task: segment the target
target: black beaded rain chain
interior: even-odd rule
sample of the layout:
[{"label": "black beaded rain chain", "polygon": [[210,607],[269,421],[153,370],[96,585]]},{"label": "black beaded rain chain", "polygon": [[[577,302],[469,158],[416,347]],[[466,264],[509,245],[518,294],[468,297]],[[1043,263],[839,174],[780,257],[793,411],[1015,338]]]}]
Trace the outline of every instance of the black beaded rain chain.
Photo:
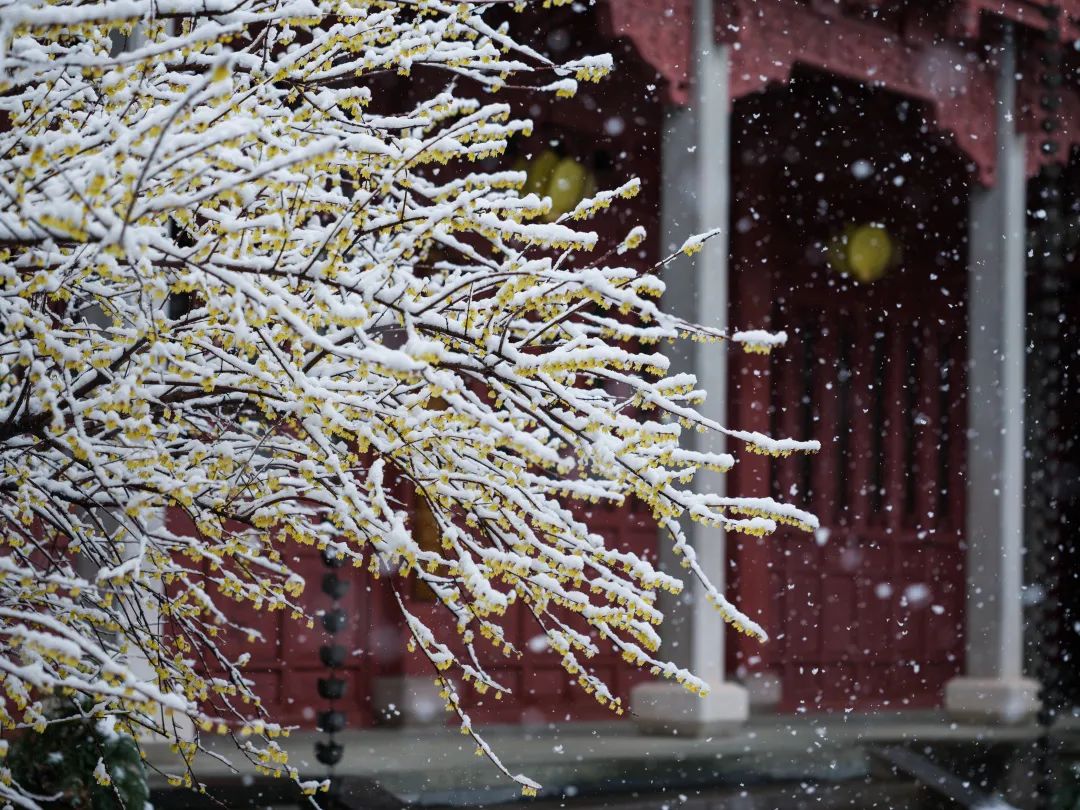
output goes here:
[{"label": "black beaded rain chain", "polygon": [[1060,462],[1061,458],[1060,427],[1063,377],[1061,367],[1061,280],[1064,267],[1064,235],[1065,221],[1062,200],[1063,165],[1060,161],[1058,136],[1062,86],[1061,9],[1052,1],[1041,8],[1046,25],[1041,50],[1041,83],[1042,138],[1040,149],[1047,162],[1043,168],[1040,206],[1044,212],[1040,237],[1032,269],[1036,272],[1034,311],[1035,317],[1031,415],[1033,425],[1029,536],[1033,584],[1041,595],[1033,608],[1033,628],[1038,637],[1033,645],[1033,671],[1039,683],[1038,736],[1035,745],[1035,801],[1040,810],[1054,805],[1056,751],[1051,729],[1061,704],[1059,671],[1061,636],[1060,585],[1062,553],[1060,523]]},{"label": "black beaded rain chain", "polygon": [[333,769],[342,759],[344,747],[334,736],[345,728],[347,719],[345,713],[337,708],[337,702],[345,696],[347,683],[341,671],[347,656],[346,647],[334,641],[334,637],[344,629],[348,620],[346,612],[338,604],[348,590],[350,583],[339,575],[338,571],[345,562],[345,558],[324,549],[322,560],[327,569],[322,580],[322,591],[332,599],[332,606],[322,615],[322,625],[328,636],[327,643],[322,644],[319,651],[321,661],[329,670],[328,676],[319,678],[317,684],[319,697],[327,702],[326,708],[318,713],[317,725],[326,737],[315,742],[316,759],[327,767],[329,775],[333,776]]}]

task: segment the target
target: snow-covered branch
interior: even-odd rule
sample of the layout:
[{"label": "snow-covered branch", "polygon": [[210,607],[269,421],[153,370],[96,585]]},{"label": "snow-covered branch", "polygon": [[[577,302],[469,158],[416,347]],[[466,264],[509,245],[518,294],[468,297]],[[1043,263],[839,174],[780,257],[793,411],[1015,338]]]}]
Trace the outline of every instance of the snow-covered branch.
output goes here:
[{"label": "snow-covered branch", "polygon": [[[660,345],[670,339],[724,340],[724,335],[679,320],[658,308],[663,275],[589,259],[598,237],[580,222],[639,189],[635,180],[586,200],[558,222],[545,222],[551,201],[523,193],[524,173],[476,168],[532,127],[490,93],[508,78],[562,96],[610,69],[604,56],[556,66],[487,20],[489,5],[428,0],[0,0],[0,669],[5,679],[0,724],[41,728],[49,692],[84,693],[126,730],[176,736],[174,717],[185,716],[206,731],[255,733],[239,750],[270,773],[293,773],[272,739],[280,730],[253,707],[242,664],[215,640],[240,603],[297,614],[303,582],[287,563],[297,545],[331,548],[363,566],[425,581],[451,616],[470,656],[405,611],[409,633],[440,673],[448,706],[475,737],[446,670],[469,688],[504,690],[471,653],[474,643],[504,644],[499,621],[515,602],[524,602],[566,667],[601,702],[621,712],[620,700],[582,666],[603,642],[630,661],[704,690],[695,676],[659,659],[657,592],[680,590],[683,581],[630,552],[608,546],[569,507],[574,502],[641,500],[728,621],[747,632],[763,632],[706,582],[678,520],[683,516],[736,531],[769,532],[781,521],[813,528],[812,516],[767,499],[722,498],[686,487],[697,469],[729,469],[736,457],[687,450],[685,430],[720,430],[760,452],[783,454],[815,445],[732,431],[700,417],[695,379],[670,373]],[[407,481],[431,509],[441,535],[437,549],[421,548],[397,491]],[[33,807],[33,798],[0,780],[0,798]],[[735,338],[757,349],[783,339],[751,331]],[[608,258],[641,242],[644,231],[636,227]],[[189,761],[198,743],[177,741]]]}]

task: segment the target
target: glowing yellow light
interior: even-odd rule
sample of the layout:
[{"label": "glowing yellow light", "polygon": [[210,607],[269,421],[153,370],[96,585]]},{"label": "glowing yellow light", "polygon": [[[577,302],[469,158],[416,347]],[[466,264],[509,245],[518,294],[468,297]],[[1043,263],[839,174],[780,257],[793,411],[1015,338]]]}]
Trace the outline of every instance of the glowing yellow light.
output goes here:
[{"label": "glowing yellow light", "polygon": [[552,221],[572,210],[583,199],[588,181],[588,172],[586,168],[571,158],[564,158],[556,165],[547,188],[547,195],[552,199],[552,207],[547,219]]},{"label": "glowing yellow light", "polygon": [[848,226],[844,232],[831,240],[828,250],[828,261],[832,269],[851,275],[862,284],[869,284],[881,279],[898,258],[898,247],[885,226],[875,223]]},{"label": "glowing yellow light", "polygon": [[551,208],[545,217],[548,222],[552,222],[571,211],[585,198],[595,193],[595,183],[592,175],[585,165],[570,157],[561,157],[554,151],[548,148],[526,163],[515,163],[515,169],[527,172],[527,177],[523,190],[525,194],[532,193],[551,199]]},{"label": "glowing yellow light", "polygon": [[559,162],[559,157],[553,150],[547,149],[528,163],[527,178],[524,190],[527,193],[534,193],[541,197],[546,195],[553,173]]}]

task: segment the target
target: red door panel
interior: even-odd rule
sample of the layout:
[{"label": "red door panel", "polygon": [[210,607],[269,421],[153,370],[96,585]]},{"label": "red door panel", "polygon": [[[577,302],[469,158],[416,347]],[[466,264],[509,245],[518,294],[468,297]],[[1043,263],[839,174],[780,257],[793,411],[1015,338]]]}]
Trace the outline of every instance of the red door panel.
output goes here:
[{"label": "red door panel", "polygon": [[[734,536],[729,545],[737,563],[732,585],[741,607],[760,619],[773,639],[767,646],[734,636],[732,663],[739,674],[765,670],[781,677],[783,710],[938,706],[946,682],[963,664],[965,458],[966,256],[967,179],[962,165],[927,143],[924,134],[898,126],[866,140],[867,110],[876,109],[880,120],[896,118],[887,98],[867,95],[846,112],[832,85],[817,88],[829,98],[815,97],[812,83],[798,90],[774,90],[737,103],[739,142],[733,150],[732,306],[728,319],[739,328],[786,330],[788,344],[767,359],[732,354],[730,423],[786,437],[815,438],[823,445],[817,455],[765,461],[747,456],[734,469],[729,491],[751,495],[772,494],[815,512],[823,527],[816,537],[784,528],[768,541],[772,554]],[[829,244],[851,224],[883,224],[900,249],[882,279],[862,283],[829,265]],[[890,182],[883,155],[908,154],[903,183]],[[779,582],[746,570],[771,563],[782,575]],[[876,172],[862,181],[851,174],[856,160]]]}]

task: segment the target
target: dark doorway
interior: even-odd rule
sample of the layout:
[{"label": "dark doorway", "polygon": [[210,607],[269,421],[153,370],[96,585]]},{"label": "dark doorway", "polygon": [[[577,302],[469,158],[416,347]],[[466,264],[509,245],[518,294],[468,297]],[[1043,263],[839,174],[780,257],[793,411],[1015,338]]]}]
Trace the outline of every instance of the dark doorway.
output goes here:
[{"label": "dark doorway", "polygon": [[745,358],[735,365],[733,424],[750,419],[775,435],[817,438],[823,449],[813,458],[791,458],[742,467],[738,487],[771,491],[816,513],[823,528],[814,536],[787,530],[760,548],[738,540],[737,559],[770,568],[751,588],[740,572],[742,605],[755,605],[775,638],[765,649],[736,644],[737,664],[743,672],[766,671],[779,681],[784,711],[884,707],[899,709],[940,705],[945,682],[963,667],[966,266],[967,175],[962,161],[926,124],[918,105],[894,95],[803,73],[788,86],[739,101],[732,220],[733,324],[786,330],[789,344],[769,361]]}]

